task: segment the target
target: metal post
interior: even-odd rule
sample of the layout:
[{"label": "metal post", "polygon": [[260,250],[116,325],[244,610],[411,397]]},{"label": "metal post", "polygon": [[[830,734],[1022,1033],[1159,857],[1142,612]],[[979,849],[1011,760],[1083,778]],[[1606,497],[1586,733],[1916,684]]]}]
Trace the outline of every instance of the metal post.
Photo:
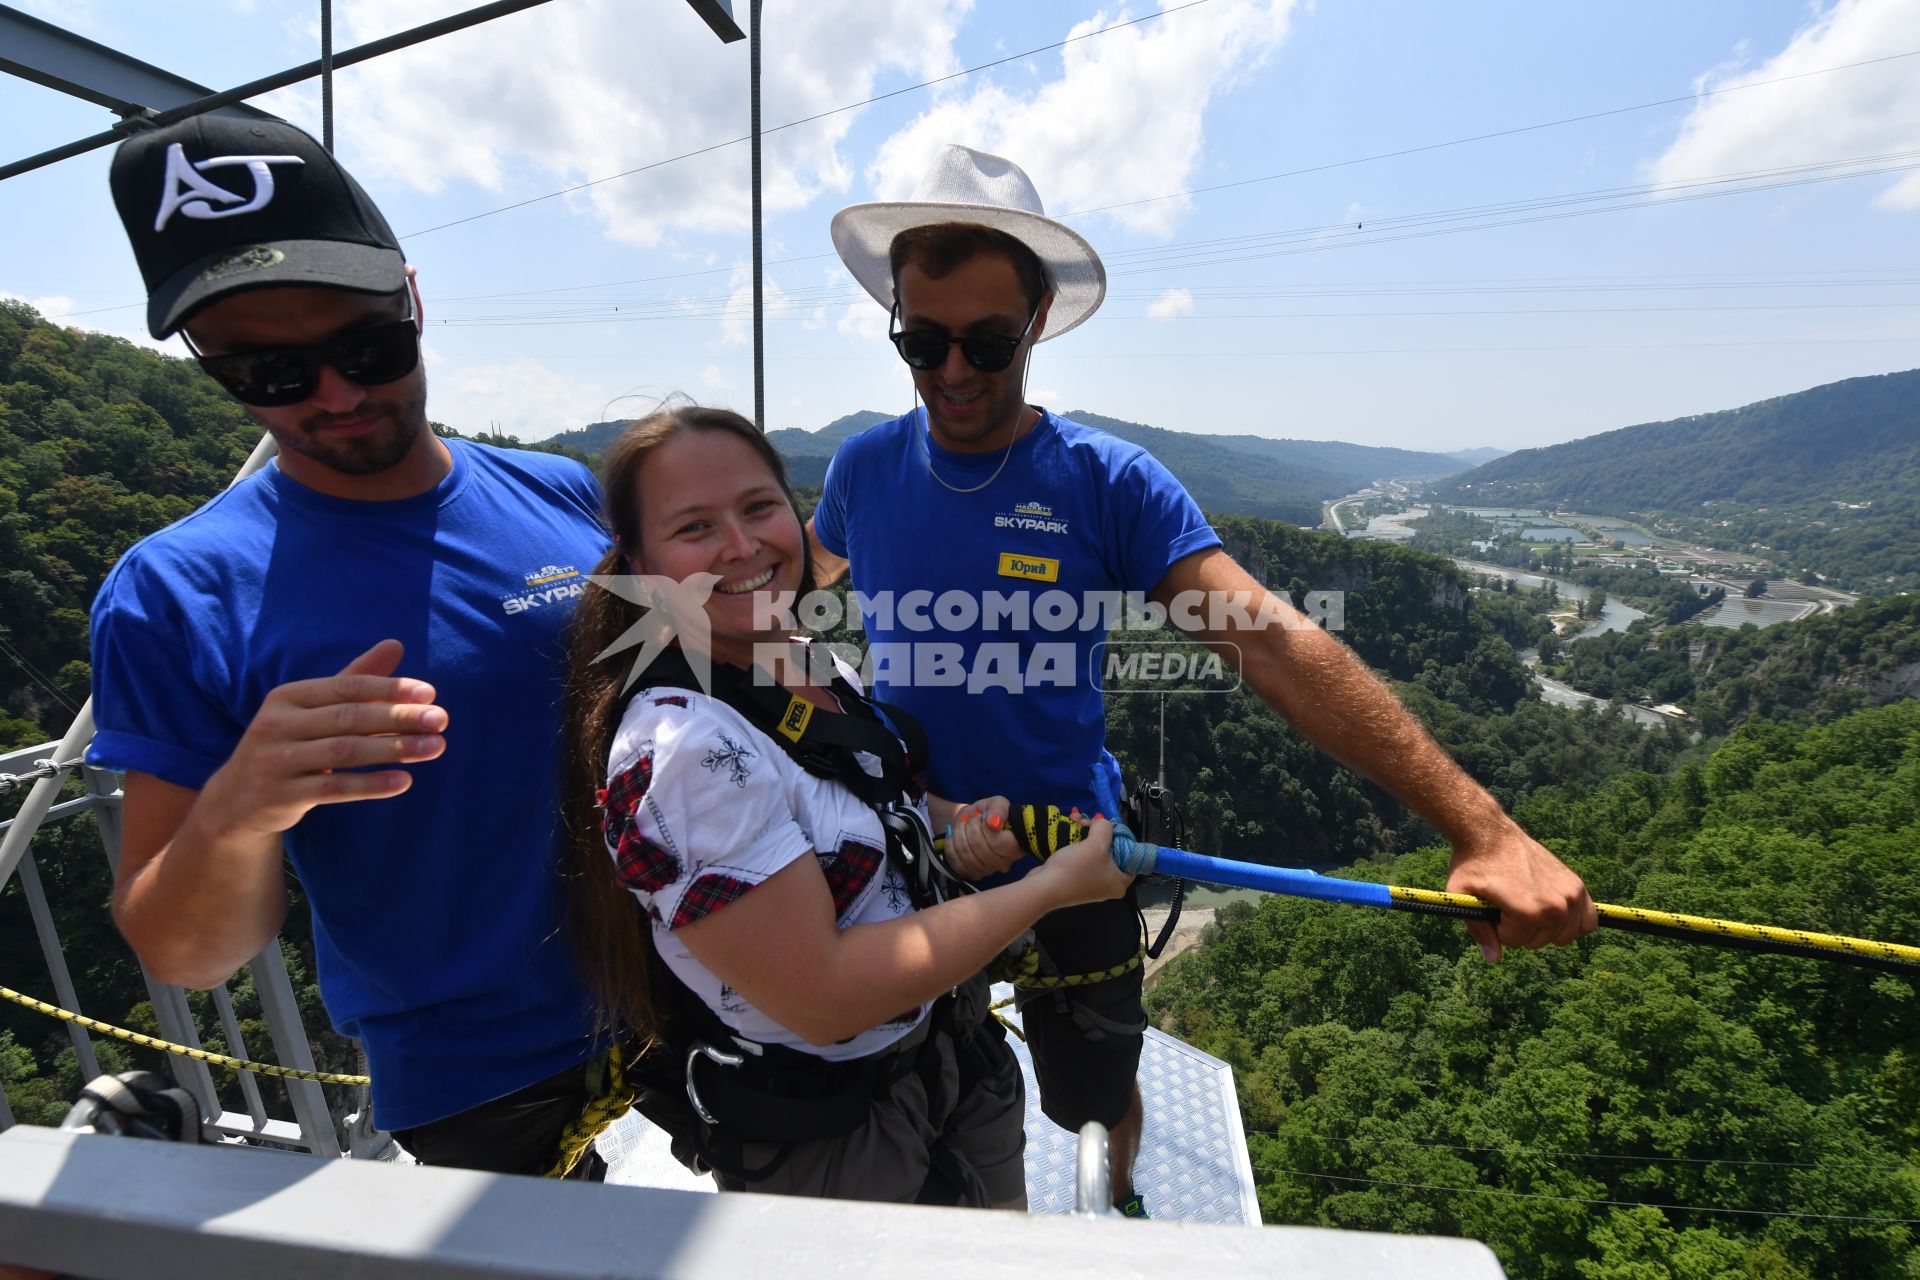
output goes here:
[{"label": "metal post", "polygon": [[[228,991],[223,986],[210,991],[228,1045],[227,1052],[232,1056],[246,1060],[251,1060],[243,1039]],[[267,1118],[254,1072],[239,1072],[239,1084],[250,1115],[256,1126],[264,1126]]]},{"label": "metal post", "polygon": [[[17,812],[12,824],[0,838],[0,886],[4,884],[24,855],[30,840],[39,827],[66,780],[69,770],[55,767],[50,774],[37,780]],[[94,723],[90,699],[79,711],[52,754],[56,766],[78,758],[93,736]]]},{"label": "metal post", "polygon": [[[279,1065],[299,1070],[315,1071],[316,1066],[276,936],[249,964]],[[340,1140],[320,1085],[312,1081],[286,1079],[284,1083],[301,1132],[315,1155],[336,1156],[341,1154]]]},{"label": "metal post", "polygon": [[1089,1121],[1081,1129],[1078,1137],[1074,1215],[1084,1217],[1120,1217],[1112,1204],[1108,1130],[1096,1121]]},{"label": "metal post", "polygon": [[[33,856],[29,853],[19,866],[21,884],[44,958],[52,978],[57,1002],[63,1007],[77,1013],[82,1013],[70,973],[66,965],[55,925]],[[68,1022],[66,1026],[74,1047],[82,1081],[90,1081],[101,1072],[87,1032],[77,1024]]]},{"label": "metal post", "polygon": [[1165,757],[1166,751],[1166,735],[1165,718],[1167,693],[1163,690],[1160,695],[1159,720],[1159,758],[1157,782],[1163,795],[1166,787]]},{"label": "metal post", "polygon": [[[189,1004],[180,988],[157,982],[142,961],[140,968],[161,1038],[191,1047],[200,1047]],[[121,851],[122,826],[119,795],[110,788],[111,773],[89,768],[82,773],[88,789],[95,798],[94,818],[111,873],[117,882]],[[205,1117],[214,1118],[224,1112],[210,1071],[205,1063],[177,1056],[172,1063],[173,1078],[195,1095]],[[90,701],[82,711],[91,720]]]},{"label": "metal post", "polygon": [[750,0],[750,91],[752,262],[754,371],[754,421],[763,433],[766,429],[765,404],[762,221],[761,128],[760,93],[761,71],[761,0]]},{"label": "metal post", "polygon": [[333,52],[331,10],[331,0],[320,0],[320,35],[321,43],[320,76],[322,106],[323,146],[331,154],[334,149],[333,108]]}]

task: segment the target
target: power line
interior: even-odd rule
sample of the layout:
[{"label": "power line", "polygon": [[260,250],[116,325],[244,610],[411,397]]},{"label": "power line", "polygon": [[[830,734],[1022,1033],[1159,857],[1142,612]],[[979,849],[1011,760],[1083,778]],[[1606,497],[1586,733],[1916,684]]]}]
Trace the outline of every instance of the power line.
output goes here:
[{"label": "power line", "polygon": [[[1691,273],[1684,275],[1633,275],[1356,282],[1284,287],[1269,284],[1180,286],[1193,296],[1237,299],[1432,296],[1547,293],[1711,291],[1810,288],[1879,288],[1920,286],[1920,275],[1903,277],[1886,274],[1894,272],[1920,272],[1920,268],[1880,268],[1770,273]],[[436,307],[464,302],[533,299],[549,294],[646,282],[632,280],[568,286],[557,289],[522,291],[436,299]],[[599,304],[625,308],[726,302],[731,293],[598,299]],[[864,300],[867,294],[843,283],[782,290],[788,298],[815,298],[827,303]],[[1165,285],[1145,289],[1109,288],[1108,300],[1156,299],[1165,293]],[[707,271],[646,279],[682,278]],[[1881,278],[1863,279],[1834,278],[1871,275]]]},{"label": "power line", "polygon": [[[1203,187],[1089,208],[1055,215],[1064,219],[1148,203],[1191,196],[1499,138],[1690,101],[1919,56],[1920,49],[1831,67],[1527,125]],[[763,134],[782,131],[965,76],[1202,4],[1209,0],[1192,0],[1188,3],[1040,47],[764,130]],[[564,195],[592,186],[687,159],[750,140],[743,136],[413,233],[423,235]],[[442,299],[441,303],[571,291],[686,278],[732,272],[732,266],[594,284],[572,285],[512,294],[473,295]],[[816,254],[776,260],[765,265],[786,265],[834,258],[833,254]],[[133,303],[66,313],[73,317],[129,309],[144,303]],[[1125,257],[1127,250],[1105,255],[1111,258]]]},{"label": "power line", "polygon": [[[1920,160],[1906,163],[1844,173],[1825,173],[1776,182],[1762,183],[1596,208],[1578,209],[1409,232],[1394,235],[1370,236],[1363,231],[1347,232],[1338,241],[1325,235],[1309,236],[1305,232],[1277,233],[1274,243],[1289,243],[1281,237],[1291,235],[1295,244],[1306,238],[1314,242],[1301,247],[1268,249],[1209,258],[1189,254],[1186,259],[1130,266],[1114,273],[1122,275],[1146,274],[1185,267],[1220,265],[1431,237],[1632,210],[1670,206],[1674,204],[1905,171],[1920,168]],[[1573,201],[1555,199],[1537,203],[1536,208],[1548,208]],[[1430,222],[1455,220],[1454,216],[1430,215]],[[1406,222],[1422,215],[1407,215]]]},{"label": "power line", "polygon": [[1063,219],[1267,182],[1432,151],[1687,102],[1740,91],[1920,56],[1920,49],[1872,59],[1774,78],[1559,119],[1301,168],[1273,174],[1079,210],[1056,215]]},{"label": "power line", "polygon": [[[1360,348],[1198,352],[1146,351],[1102,353],[1049,352],[1050,361],[1088,360],[1215,359],[1239,360],[1364,355],[1539,353],[1585,351],[1629,351],[1791,346],[1899,344],[1920,347],[1920,334],[1863,337],[1712,340],[1707,341],[1376,348]],[[871,361],[898,368],[898,357],[882,344],[878,350],[862,354],[769,355],[767,359],[813,363],[828,361]],[[648,359],[719,363],[753,359],[750,354],[733,355],[710,352],[650,353]],[[631,352],[607,354],[560,352],[543,353],[542,359],[579,359],[618,361],[629,365],[634,358]],[[517,323],[500,327],[523,327]]]},{"label": "power line", "polygon": [[[1778,178],[1816,175],[1838,179],[1862,175],[1858,166],[1897,163],[1898,169],[1920,165],[1920,149],[1901,152],[1823,160],[1650,183],[1514,199],[1405,214],[1375,216],[1370,219],[1379,227],[1392,228],[1614,200],[1660,195],[1706,187],[1732,188],[1715,194],[1730,194],[1763,187],[1734,185]],[[1337,223],[1324,223],[1196,241],[1177,242],[1109,253],[1108,258],[1137,261],[1165,258],[1171,250],[1195,250],[1269,242],[1284,238],[1317,238],[1333,233],[1350,233],[1362,228],[1365,222],[1343,220]],[[1856,172],[1832,173],[1843,168],[1854,168]]]},{"label": "power line", "polygon": [[1565,1196],[1488,1187],[1462,1187],[1270,1167],[1267,1172],[1307,1178],[1457,1194],[1475,1194],[1579,1204],[1597,1207],[1652,1208],[1667,1212],[1684,1212],[1741,1216],[1909,1225],[1920,1224],[1920,1218],[1820,1213],[1815,1212],[1657,1203],[1599,1198]]},{"label": "power line", "polygon": [[[1114,31],[1144,23],[1210,2],[1206,0],[1189,0],[1182,4],[1101,28],[943,76],[761,130],[762,137],[858,109],[875,103],[961,78]],[[744,135],[603,177],[589,180],[562,189],[411,233],[412,237],[421,236],[569,194],[624,177],[655,169],[749,141],[752,135]]]},{"label": "power line", "polygon": [[39,672],[4,636],[0,634],[0,649],[36,683],[72,714],[78,715],[79,708]]},{"label": "power line", "polygon": [[[1546,1150],[1525,1146],[1502,1148],[1424,1141],[1396,1136],[1371,1139],[1339,1137],[1328,1135],[1289,1135],[1306,1137],[1312,1142],[1333,1141],[1347,1145],[1382,1149],[1397,1143],[1421,1148],[1491,1154],[1510,1158],[1517,1152],[1549,1159],[1572,1159],[1643,1163],[1662,1163],[1820,1169],[1864,1169],[1888,1172],[1912,1172],[1920,1169],[1916,1164],[1900,1162],[1818,1161],[1784,1161],[1729,1157],[1697,1157],[1619,1154]],[[1248,1136],[1281,1137],[1281,1130],[1249,1130]]]},{"label": "power line", "polygon": [[[1168,315],[1108,315],[1106,322],[1176,323],[1263,320],[1496,317],[1557,315],[1561,316],[1651,314],[1738,313],[1815,310],[1912,310],[1920,307],[1920,299],[1897,302],[1782,303],[1608,307],[1476,308],[1370,311],[1324,311],[1268,313],[1219,313]],[[510,327],[542,327],[744,319],[751,313],[730,305],[716,310],[688,310],[672,313],[632,314],[605,312],[529,316],[513,315],[461,317],[438,322],[445,328]],[[768,316],[769,323],[809,323],[808,316]],[[808,311],[817,304],[807,303],[782,307],[770,304],[768,310]]]},{"label": "power line", "polygon": [[[1115,278],[1372,244],[1675,204],[1920,168],[1920,150],[1819,161],[1649,184],[1566,193],[1377,218],[1376,229],[1402,231],[1394,235],[1368,234],[1347,224],[1321,224],[1169,244],[1109,254]],[[827,283],[784,290],[791,297],[815,297],[831,303],[863,297],[844,283]],[[449,301],[505,300],[647,281],[637,280],[508,294],[474,295]],[[686,299],[666,299],[655,303],[685,314]],[[648,279],[673,279],[734,269],[720,268]],[[1539,213],[1570,205],[1601,205],[1557,213]],[[1491,219],[1468,225],[1444,226],[1476,218]],[[707,294],[693,300],[716,300],[724,295]],[[1517,212],[1534,216],[1500,217]]]}]

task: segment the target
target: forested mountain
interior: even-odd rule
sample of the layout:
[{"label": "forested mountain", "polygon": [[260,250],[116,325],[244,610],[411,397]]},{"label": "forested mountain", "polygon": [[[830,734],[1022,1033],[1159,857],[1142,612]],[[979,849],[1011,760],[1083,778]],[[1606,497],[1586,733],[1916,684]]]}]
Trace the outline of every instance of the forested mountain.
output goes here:
[{"label": "forested mountain", "polygon": [[[1491,1245],[1515,1280],[1815,1280],[1914,1277],[1920,1198],[1920,1009],[1915,980],[1829,962],[1752,954],[1602,931],[1571,949],[1508,955],[1489,969],[1453,922],[1288,899],[1222,909],[1211,941],[1174,961],[1148,999],[1157,1024],[1232,1062],[1266,1221],[1471,1236]],[[1537,789],[1514,807],[1528,829],[1554,846],[1605,901],[1904,941],[1920,941],[1920,705],[1910,700],[1813,728],[1758,724],[1738,732],[1702,767]],[[1428,887],[1444,883],[1445,853],[1431,849],[1359,876]]]},{"label": "forested mountain", "polygon": [[[1178,477],[1203,508],[1211,512],[1250,515],[1310,526],[1321,522],[1321,502],[1347,495],[1381,478],[1423,478],[1451,475],[1471,464],[1449,455],[1321,441],[1278,440],[1246,435],[1211,435],[1167,430],[1075,410],[1065,416],[1147,448]],[[767,434],[786,459],[794,484],[819,487],[828,462],[843,439],[893,416],[870,411],[845,415],[815,432],[786,427]],[[624,423],[609,422],[557,434],[547,441],[591,454],[601,451]]]},{"label": "forested mountain", "polygon": [[1521,505],[1604,514],[1647,514],[1673,521],[1678,531],[1727,549],[1761,548],[1794,569],[1813,570],[1859,590],[1920,587],[1920,370],[1856,378],[1722,412],[1616,430],[1551,447],[1523,450],[1448,480],[1435,489],[1441,500],[1474,505]]},{"label": "forested mountain", "polygon": [[1146,448],[1173,473],[1204,508],[1211,513],[1249,515],[1313,526],[1320,524],[1322,502],[1350,494],[1382,478],[1435,478],[1459,472],[1465,464],[1447,455],[1330,442],[1272,439],[1248,435],[1189,434],[1129,422],[1086,411],[1073,411],[1066,416]]},{"label": "forested mountain", "polygon": [[26,304],[0,300],[0,744],[57,736],[87,695],[87,609],[108,567],[139,538],[188,513],[227,483],[260,437],[241,409],[189,361],[170,359],[120,339],[47,324]]}]

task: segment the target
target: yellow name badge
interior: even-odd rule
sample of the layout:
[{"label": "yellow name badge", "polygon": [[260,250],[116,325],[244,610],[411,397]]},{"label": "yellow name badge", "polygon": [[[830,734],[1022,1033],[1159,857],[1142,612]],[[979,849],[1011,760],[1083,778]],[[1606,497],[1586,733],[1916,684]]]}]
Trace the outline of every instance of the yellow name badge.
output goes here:
[{"label": "yellow name badge", "polygon": [[1048,582],[1058,581],[1060,563],[1058,559],[1030,556],[1002,552],[999,558],[998,572],[1000,576]]},{"label": "yellow name badge", "polygon": [[797,743],[804,734],[814,709],[812,703],[798,696],[792,696],[788,707],[782,716],[777,728],[782,735]]}]

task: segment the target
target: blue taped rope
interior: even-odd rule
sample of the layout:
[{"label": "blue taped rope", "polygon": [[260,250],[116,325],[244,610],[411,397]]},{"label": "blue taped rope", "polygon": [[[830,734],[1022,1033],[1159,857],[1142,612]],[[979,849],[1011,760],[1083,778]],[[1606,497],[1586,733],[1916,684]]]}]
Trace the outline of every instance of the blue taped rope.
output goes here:
[{"label": "blue taped rope", "polygon": [[1249,863],[1160,846],[1134,839],[1124,827],[1116,827],[1113,846],[1113,859],[1121,869],[1135,875],[1159,874],[1213,884],[1361,906],[1390,908],[1394,905],[1388,885],[1328,877],[1309,870]]}]

